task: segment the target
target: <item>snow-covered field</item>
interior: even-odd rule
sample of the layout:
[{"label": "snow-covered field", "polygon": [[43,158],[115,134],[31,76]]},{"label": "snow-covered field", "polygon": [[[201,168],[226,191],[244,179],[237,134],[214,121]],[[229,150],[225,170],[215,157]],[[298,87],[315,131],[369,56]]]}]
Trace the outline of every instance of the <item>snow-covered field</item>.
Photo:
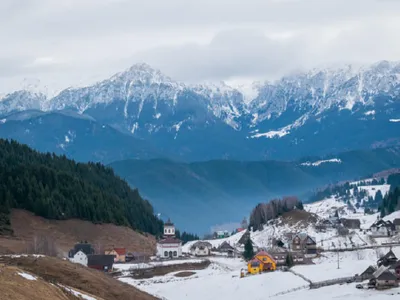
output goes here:
[{"label": "snow-covered field", "polygon": [[[210,266],[206,270],[195,271],[194,275],[185,278],[175,277],[176,272],[164,276],[141,280],[137,280],[130,278],[121,278],[120,280],[158,297],[167,300],[179,300],[183,299],[198,300],[237,300],[247,299],[262,300],[270,298],[285,299],[326,299],[338,299],[345,298],[349,300],[358,299],[363,297],[373,300],[380,300],[394,293],[400,292],[400,289],[381,292],[370,290],[357,290],[354,284],[337,285],[313,290],[308,290],[308,282],[292,273],[279,271],[257,275],[249,275],[244,278],[239,278],[240,270],[247,267],[242,259],[214,257]],[[376,264],[377,257],[387,252],[390,248],[380,248],[379,252],[369,249],[357,251],[341,252],[339,257],[340,262],[338,270],[337,265],[337,255],[333,253],[324,253],[322,257],[314,260],[315,265],[295,266],[293,270],[314,282],[351,276],[362,273],[368,266]],[[392,249],[400,257],[400,246]]]},{"label": "snow-covered field", "polygon": [[277,300],[308,300],[312,299],[325,300],[336,300],[340,299],[351,300],[359,300],[363,299],[370,300],[391,300],[398,299],[395,297],[399,297],[398,293],[400,293],[400,288],[383,291],[364,289],[359,290],[355,288],[356,283],[351,283],[353,284],[335,285],[326,287],[318,289],[308,290],[302,290],[292,293],[276,297]]},{"label": "snow-covered field", "polygon": [[[322,253],[322,257],[312,260],[316,265],[298,266],[294,266],[293,270],[311,280],[312,281],[321,281],[344,277],[354,276],[356,274],[361,274],[368,266],[372,265],[376,266],[376,263],[379,258],[387,253],[391,249],[388,247],[385,248],[369,249],[355,251],[339,252],[339,256],[337,253],[329,252]],[[393,247],[392,250],[398,258],[400,256],[400,247]],[[338,257],[339,259],[339,270],[338,267]]]},{"label": "snow-covered field", "polygon": [[162,277],[157,277],[146,280],[136,280],[129,278],[121,278],[120,280],[161,298],[171,300],[178,300],[185,299],[196,300],[219,299],[217,300],[248,299],[251,294],[251,299],[258,300],[262,300],[281,292],[294,288],[306,287],[307,282],[291,273],[278,271],[273,273],[268,273],[240,278],[240,270],[246,267],[245,262],[239,259],[217,258],[212,258],[212,263],[206,270],[196,271],[195,275],[185,278],[178,278],[172,273]]}]

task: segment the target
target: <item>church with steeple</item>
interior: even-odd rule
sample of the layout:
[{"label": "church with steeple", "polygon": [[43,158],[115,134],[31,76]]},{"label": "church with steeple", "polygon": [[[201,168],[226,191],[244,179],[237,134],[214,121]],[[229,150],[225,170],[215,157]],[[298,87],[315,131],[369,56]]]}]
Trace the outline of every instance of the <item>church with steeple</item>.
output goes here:
[{"label": "church with steeple", "polygon": [[157,256],[161,258],[174,258],[181,257],[182,255],[182,241],[176,238],[175,231],[175,227],[173,223],[172,223],[170,219],[168,219],[168,220],[164,225],[164,233],[163,238],[158,241],[157,244]]}]

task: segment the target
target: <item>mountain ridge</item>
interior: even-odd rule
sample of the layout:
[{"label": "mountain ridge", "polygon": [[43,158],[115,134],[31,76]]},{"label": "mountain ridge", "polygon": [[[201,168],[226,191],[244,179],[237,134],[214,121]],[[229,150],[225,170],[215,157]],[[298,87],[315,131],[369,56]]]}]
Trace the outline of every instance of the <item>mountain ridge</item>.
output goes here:
[{"label": "mountain ridge", "polygon": [[[235,159],[297,159],[309,154],[318,156],[355,149],[366,149],[400,144],[399,130],[400,108],[400,63],[383,61],[361,68],[348,67],[336,69],[317,69],[284,77],[273,83],[252,83],[254,100],[248,101],[248,95],[225,83],[188,85],[174,80],[145,64],[138,64],[105,80],[84,88],[68,88],[49,100],[34,93],[20,93],[7,95],[0,103],[0,115],[3,122],[7,121],[7,115],[16,110],[37,109],[37,101],[44,112],[66,110],[89,116],[101,124],[105,124],[133,137],[148,141],[162,152],[175,153],[181,160],[194,161],[224,158]],[[26,108],[23,107],[21,99],[26,99]]]}]

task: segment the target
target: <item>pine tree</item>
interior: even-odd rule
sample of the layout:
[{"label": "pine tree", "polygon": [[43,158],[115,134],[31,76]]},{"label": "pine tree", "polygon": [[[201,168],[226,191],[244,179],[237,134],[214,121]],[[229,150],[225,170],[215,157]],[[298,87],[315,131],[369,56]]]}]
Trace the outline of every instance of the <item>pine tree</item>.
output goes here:
[{"label": "pine tree", "polygon": [[288,253],[286,257],[286,265],[290,268],[294,265],[294,261],[292,256],[291,253]]},{"label": "pine tree", "polygon": [[244,248],[245,250],[243,254],[244,257],[247,261],[252,259],[254,257],[254,253],[253,244],[250,238],[246,241]]},{"label": "pine tree", "polygon": [[383,198],[382,192],[379,190],[378,190],[375,195],[375,197],[374,201],[378,204],[382,202]]}]

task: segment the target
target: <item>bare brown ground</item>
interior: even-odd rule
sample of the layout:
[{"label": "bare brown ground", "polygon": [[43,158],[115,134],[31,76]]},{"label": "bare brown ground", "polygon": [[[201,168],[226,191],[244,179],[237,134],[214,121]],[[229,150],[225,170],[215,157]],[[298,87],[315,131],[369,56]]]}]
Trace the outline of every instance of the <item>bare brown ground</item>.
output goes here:
[{"label": "bare brown ground", "polygon": [[303,210],[293,210],[282,215],[282,220],[283,224],[286,224],[290,226],[294,226],[300,222],[299,226],[300,225],[305,225],[312,224],[317,222],[317,218],[315,215]]},{"label": "bare brown ground", "polygon": [[176,277],[189,277],[195,274],[196,274],[196,272],[188,271],[182,271],[184,272],[180,272],[174,275]]},{"label": "bare brown ground", "polygon": [[77,300],[78,298],[61,290],[61,289],[39,278],[36,280],[28,280],[18,274],[19,273],[26,272],[18,268],[0,265],[0,299],[15,300]]},{"label": "bare brown ground", "polygon": [[198,270],[202,270],[206,268],[210,265],[210,261],[209,260],[205,260],[205,261],[197,263],[189,263],[172,265],[160,266],[155,266],[154,268],[134,270],[133,271],[131,275],[134,279],[146,279],[151,278],[155,276],[163,276],[170,273],[180,271]]},{"label": "bare brown ground", "polygon": [[[94,296],[99,300],[155,300],[156,298],[138,290],[134,287],[121,282],[102,272],[81,266],[81,265],[72,263],[66,260],[49,257],[35,257],[31,256],[14,258],[9,256],[1,256],[0,260],[9,268],[15,267],[21,269],[37,276],[48,283],[61,284]],[[9,293],[22,293],[22,290],[32,282],[26,280],[19,285],[8,287]],[[44,299],[74,299],[72,298],[43,298],[45,297],[37,298],[19,298],[4,298],[9,300],[31,299],[35,300]],[[1,293],[3,284],[0,279],[0,299],[3,299]]]},{"label": "bare brown ground", "polygon": [[28,245],[32,240],[34,236],[46,236],[54,240],[57,246],[65,257],[67,252],[77,242],[86,240],[91,243],[97,251],[111,247],[125,247],[128,251],[139,252],[151,255],[155,254],[156,246],[156,242],[154,237],[150,235],[146,236],[138,233],[130,228],[111,224],[94,224],[90,222],[75,219],[67,220],[49,220],[36,216],[29,212],[22,210],[13,210],[10,216],[11,226],[14,233],[12,237],[0,236],[0,254],[17,253],[25,253]]}]

